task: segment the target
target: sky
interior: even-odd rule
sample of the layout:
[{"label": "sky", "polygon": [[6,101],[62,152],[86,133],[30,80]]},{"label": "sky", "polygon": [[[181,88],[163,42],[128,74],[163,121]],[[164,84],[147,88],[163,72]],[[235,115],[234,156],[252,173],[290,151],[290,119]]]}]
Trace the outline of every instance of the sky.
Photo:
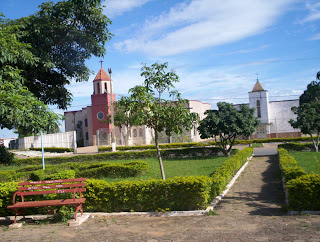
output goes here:
[{"label": "sky", "polygon": [[[270,100],[289,100],[298,98],[320,70],[320,2],[311,0],[156,0],[103,0],[104,12],[112,22],[108,29],[115,36],[105,45],[107,53],[102,60],[104,69],[112,68],[112,77],[114,84],[114,91],[117,97],[128,94],[128,90],[136,85],[141,85],[144,79],[140,76],[142,63],[150,64],[168,62],[170,69],[174,69],[180,78],[180,82],[175,85],[184,98],[191,100],[198,100],[210,104],[214,110],[217,102],[222,101],[238,104],[248,102],[248,92],[252,90],[257,78],[268,92]],[[100,58],[92,57],[86,63],[93,73],[88,82],[78,83],[72,83],[68,88],[73,95],[73,101],[68,111],[78,110],[91,104],[90,96],[93,92],[92,82],[100,67]],[[0,10],[7,18],[14,19],[30,15],[36,12],[43,0],[7,0],[0,2]],[[0,129],[0,137],[11,137],[16,136],[10,131]],[[52,111],[63,114],[64,110],[59,110],[50,105]]]}]

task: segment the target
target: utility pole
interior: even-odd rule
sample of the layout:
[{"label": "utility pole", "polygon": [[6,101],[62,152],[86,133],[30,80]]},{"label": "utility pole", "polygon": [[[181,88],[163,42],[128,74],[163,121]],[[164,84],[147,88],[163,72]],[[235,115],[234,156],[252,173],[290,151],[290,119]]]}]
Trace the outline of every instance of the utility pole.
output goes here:
[{"label": "utility pole", "polygon": [[115,152],[116,150],[115,134],[114,131],[114,115],[113,98],[113,83],[111,78],[112,72],[111,68],[108,68],[108,72],[110,76],[110,77],[111,99],[110,103],[111,107],[111,138],[112,152]]}]

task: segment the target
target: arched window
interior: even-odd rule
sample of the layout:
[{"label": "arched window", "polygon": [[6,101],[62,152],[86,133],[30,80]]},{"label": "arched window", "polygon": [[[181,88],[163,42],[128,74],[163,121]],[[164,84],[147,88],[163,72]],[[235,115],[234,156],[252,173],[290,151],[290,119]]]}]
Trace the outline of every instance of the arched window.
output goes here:
[{"label": "arched window", "polygon": [[97,85],[97,94],[100,94],[100,86],[98,82]]},{"label": "arched window", "polygon": [[257,105],[257,117],[260,118],[261,118],[261,111],[260,100],[257,100],[256,107]]},{"label": "arched window", "polygon": [[107,83],[105,81],[105,93],[107,93]]}]

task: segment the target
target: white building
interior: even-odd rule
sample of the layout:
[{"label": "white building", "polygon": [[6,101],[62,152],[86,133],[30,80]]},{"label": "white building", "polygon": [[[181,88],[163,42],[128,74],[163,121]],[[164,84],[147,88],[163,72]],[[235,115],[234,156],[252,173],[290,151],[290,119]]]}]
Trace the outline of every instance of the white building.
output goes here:
[{"label": "white building", "polygon": [[[253,138],[273,138],[296,137],[301,137],[301,133],[300,130],[294,129],[292,127],[288,122],[291,119],[296,119],[296,115],[290,110],[294,106],[299,106],[299,99],[290,100],[274,101],[269,101],[268,91],[264,89],[258,79],[250,93],[249,91],[249,103],[243,104],[255,109],[255,116],[260,120],[261,124],[257,127],[256,131],[253,135]],[[235,107],[239,108],[241,104],[236,104]]]}]

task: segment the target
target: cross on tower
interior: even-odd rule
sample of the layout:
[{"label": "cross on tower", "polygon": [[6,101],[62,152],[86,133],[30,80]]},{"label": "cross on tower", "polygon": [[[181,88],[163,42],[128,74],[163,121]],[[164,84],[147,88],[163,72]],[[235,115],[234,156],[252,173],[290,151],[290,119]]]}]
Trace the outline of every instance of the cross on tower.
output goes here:
[{"label": "cross on tower", "polygon": [[260,73],[256,73],[257,79],[258,81],[259,74]]},{"label": "cross on tower", "polygon": [[102,67],[103,60],[98,61],[101,63],[101,69]]}]

